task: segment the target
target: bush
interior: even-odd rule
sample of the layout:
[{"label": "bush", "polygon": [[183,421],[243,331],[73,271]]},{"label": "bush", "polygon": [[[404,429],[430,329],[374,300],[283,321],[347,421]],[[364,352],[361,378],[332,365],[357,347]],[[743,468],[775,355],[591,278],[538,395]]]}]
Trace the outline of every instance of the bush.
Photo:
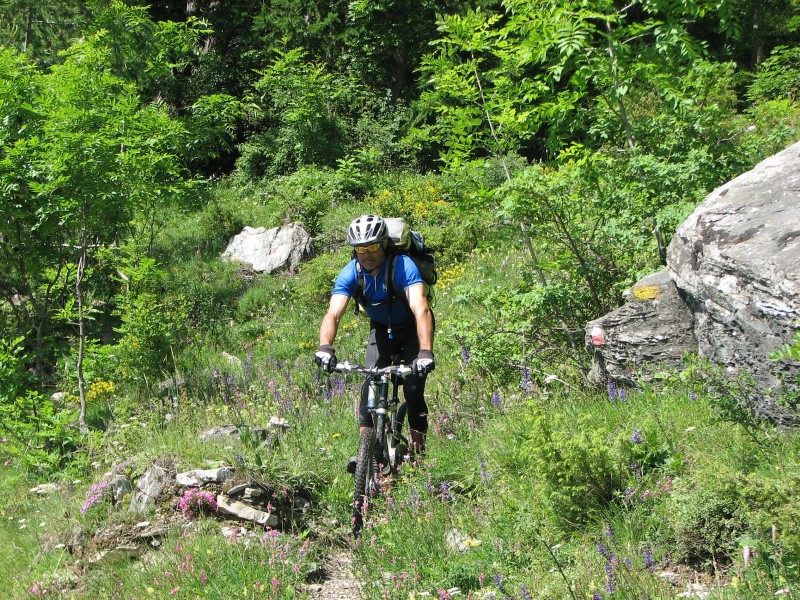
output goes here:
[{"label": "bush", "polygon": [[265,184],[262,190],[262,202],[276,207],[282,222],[302,222],[313,236],[319,233],[321,216],[326,212],[350,199],[349,195],[344,191],[336,172],[328,168],[305,167],[292,174],[278,178]]},{"label": "bush", "polygon": [[304,265],[302,269],[302,277],[295,283],[294,294],[298,301],[304,304],[319,305],[322,312],[326,306],[332,292],[335,277],[350,259],[350,247],[344,246],[335,252],[327,252],[316,257]]},{"label": "bush", "polygon": [[771,55],[759,65],[758,71],[747,93],[748,100],[753,103],[769,100],[785,99],[796,101],[800,98],[800,48],[779,46],[772,50]]},{"label": "bush", "polygon": [[677,478],[665,505],[665,516],[674,541],[673,556],[676,560],[705,569],[711,568],[713,564],[728,563],[736,556],[738,545],[736,540],[746,529],[747,523],[738,505],[734,489],[725,486],[723,481],[700,481],[695,477],[691,479],[685,478]]},{"label": "bush", "polygon": [[519,450],[532,469],[532,474],[542,483],[542,499],[548,506],[554,517],[563,524],[586,523],[602,511],[606,510],[611,502],[623,492],[627,485],[630,461],[628,457],[623,458],[625,447],[611,437],[608,432],[598,427],[585,415],[569,417],[561,413],[554,413],[540,405],[532,403],[530,412],[525,415],[528,432]]},{"label": "bush", "polygon": [[235,318],[238,323],[243,323],[250,320],[267,318],[274,313],[275,309],[286,302],[291,295],[291,290],[293,279],[288,277],[276,275],[264,275],[256,278],[254,282],[249,285],[238,300],[235,311]]}]

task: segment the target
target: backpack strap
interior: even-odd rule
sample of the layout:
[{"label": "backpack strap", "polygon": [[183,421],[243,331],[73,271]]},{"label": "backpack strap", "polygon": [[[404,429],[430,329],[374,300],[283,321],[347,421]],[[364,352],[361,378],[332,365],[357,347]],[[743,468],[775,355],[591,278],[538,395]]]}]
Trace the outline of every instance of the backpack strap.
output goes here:
[{"label": "backpack strap", "polygon": [[388,324],[387,331],[388,339],[393,339],[392,320],[392,305],[393,299],[396,295],[394,276],[394,269],[397,258],[397,254],[387,257],[387,265],[385,273],[385,284],[388,294]]},{"label": "backpack strap", "polygon": [[363,270],[359,262],[356,260],[357,281],[357,285],[354,297],[355,302],[354,311],[355,316],[359,315],[361,307],[361,303],[363,300],[365,292],[365,280]]}]

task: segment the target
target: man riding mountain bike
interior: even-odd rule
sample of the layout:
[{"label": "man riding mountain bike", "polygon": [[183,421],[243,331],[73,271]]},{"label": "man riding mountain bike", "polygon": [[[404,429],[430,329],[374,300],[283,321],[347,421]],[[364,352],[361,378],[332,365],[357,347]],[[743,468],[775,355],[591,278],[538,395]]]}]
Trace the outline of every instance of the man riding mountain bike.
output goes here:
[{"label": "man riding mountain bike", "polygon": [[[350,223],[347,234],[347,242],[353,249],[353,258],[340,272],[336,278],[329,306],[320,326],[319,347],[315,354],[315,362],[329,373],[337,363],[333,346],[341,319],[351,298],[355,298],[370,319],[370,330],[366,355],[366,367],[385,367],[390,365],[393,356],[399,355],[405,364],[411,364],[413,375],[405,378],[403,384],[404,395],[408,408],[407,416],[413,450],[419,455],[424,451],[426,433],[428,428],[427,407],[424,397],[426,375],[436,367],[432,350],[435,322],[426,292],[426,286],[413,259],[403,254],[397,255],[392,272],[394,286],[387,282],[389,233],[385,219],[374,215],[362,215]],[[359,421],[361,430],[374,426],[367,410],[367,388],[362,390]],[[363,289],[359,291],[359,271],[362,271]],[[393,289],[404,296],[398,299],[393,298]],[[354,470],[354,464],[348,464],[348,470]]]}]

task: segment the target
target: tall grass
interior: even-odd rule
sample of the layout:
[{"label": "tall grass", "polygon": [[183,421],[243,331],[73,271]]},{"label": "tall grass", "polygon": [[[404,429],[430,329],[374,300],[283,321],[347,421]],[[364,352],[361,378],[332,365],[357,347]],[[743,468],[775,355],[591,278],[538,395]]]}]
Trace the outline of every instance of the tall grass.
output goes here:
[{"label": "tall grass", "polygon": [[[245,285],[231,269],[214,266],[220,239],[204,245],[202,231],[216,226],[188,220],[162,244],[165,256],[174,250],[188,268],[166,288],[196,320],[181,343],[170,347],[175,383],[159,393],[154,386],[117,386],[104,400],[104,417],[90,447],[76,452],[92,467],[52,474],[55,492],[36,496],[28,490],[43,481],[27,470],[22,456],[0,467],[0,587],[7,597],[120,598],[301,598],[313,595],[309,588],[332,544],[352,547],[364,598],[472,597],[477,598],[672,598],[698,584],[709,598],[768,598],[800,594],[800,435],[745,418],[729,398],[738,398],[736,387],[721,387],[710,369],[691,368],[637,389],[587,389],[580,380],[577,354],[562,341],[550,347],[514,294],[529,289],[530,266],[502,227],[480,229],[492,244],[475,251],[468,242],[470,227],[454,216],[444,225],[461,230],[457,248],[446,250],[437,296],[436,369],[428,379],[429,441],[425,459],[403,467],[400,477],[373,502],[360,540],[349,537],[353,482],[344,467],[357,445],[356,405],[360,380],[322,374],[311,363],[328,288],[347,252],[325,252],[296,274],[259,278]],[[136,477],[156,461],[180,471],[226,464],[235,467],[236,477],[309,500],[310,509],[282,532],[224,523],[212,513],[187,521],[174,514],[181,491],[173,488],[158,509],[147,515],[134,515],[105,497],[83,513],[90,487],[125,460]],[[136,560],[114,553],[97,562],[104,540],[169,515],[172,528]],[[340,323],[336,355],[357,362],[363,358],[367,321],[348,312]],[[235,207],[236,195],[226,188],[210,216],[233,228],[243,211],[267,209],[267,205]],[[200,433],[225,423],[237,425],[243,434],[218,441],[200,440]],[[331,232],[342,226],[333,209],[318,218],[323,246],[337,237]],[[142,322],[158,322],[172,306],[169,302],[142,312]],[[97,360],[104,378],[113,378],[112,349]],[[268,429],[272,418],[284,420],[287,427]],[[247,434],[256,426],[268,430],[265,436]]]}]

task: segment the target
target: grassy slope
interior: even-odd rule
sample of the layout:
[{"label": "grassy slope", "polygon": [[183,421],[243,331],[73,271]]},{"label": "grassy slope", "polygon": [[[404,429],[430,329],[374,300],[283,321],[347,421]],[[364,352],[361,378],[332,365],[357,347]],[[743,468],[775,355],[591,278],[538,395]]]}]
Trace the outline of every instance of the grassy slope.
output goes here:
[{"label": "grassy slope", "polygon": [[[424,462],[406,470],[400,483],[378,502],[362,542],[354,546],[366,597],[407,598],[425,592],[444,598],[455,593],[540,598],[671,598],[693,581],[719,587],[715,597],[766,598],[785,588],[797,593],[799,443],[796,435],[756,429],[753,436],[745,435],[746,413],[724,423],[714,419],[716,398],[703,387],[713,373],[697,368],[694,377],[669,377],[657,387],[610,398],[606,390],[586,390],[567,369],[556,364],[534,374],[530,384],[504,383],[463,355],[452,331],[484,309],[464,300],[478,288],[514,288],[517,256],[486,252],[451,265],[437,292],[437,369],[430,379],[430,450]],[[206,597],[297,597],[330,545],[349,543],[346,523],[351,491],[344,465],[356,446],[354,403],[359,381],[349,380],[344,390],[323,380],[310,363],[324,306],[311,276],[325,280],[343,256],[330,255],[318,273],[313,267],[295,278],[266,278],[251,285],[247,306],[232,309],[233,327],[217,340],[217,348],[202,347],[191,353],[195,385],[174,404],[138,397],[112,399],[116,425],[107,431],[97,452],[98,470],[82,481],[64,480],[59,493],[33,498],[26,492],[31,483],[10,464],[0,471],[2,549],[0,587],[13,599],[43,592],[77,598]],[[137,474],[153,461],[169,458],[179,471],[224,461],[281,491],[302,491],[312,499],[312,514],[293,532],[222,538],[217,522],[207,517],[175,529],[163,543],[137,562],[123,559],[95,566],[69,548],[89,548],[92,533],[141,520],[103,502],[82,514],[89,484],[98,482],[111,466],[134,456]],[[197,433],[224,422],[263,425],[274,415],[285,417],[291,426],[275,446],[261,447],[237,439],[223,444],[199,443]],[[359,359],[367,324],[347,313],[336,348],[343,358]],[[232,384],[201,387],[219,361],[221,348],[243,359],[249,366],[240,372],[229,367]],[[748,566],[743,559],[743,547],[753,548]]]}]

